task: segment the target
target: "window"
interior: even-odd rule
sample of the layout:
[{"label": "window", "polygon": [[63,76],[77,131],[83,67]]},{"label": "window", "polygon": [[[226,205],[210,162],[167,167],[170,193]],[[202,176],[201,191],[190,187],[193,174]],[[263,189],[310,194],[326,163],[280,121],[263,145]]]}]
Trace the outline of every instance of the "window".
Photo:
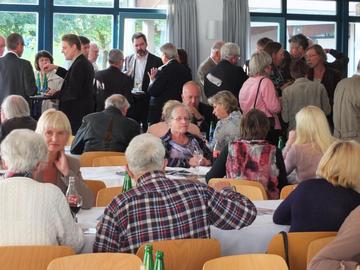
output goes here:
[{"label": "window", "polygon": [[287,13],[298,14],[305,14],[326,15],[336,15],[336,1],[332,1],[316,0],[318,1],[310,0],[288,0],[287,3]]},{"label": "window", "polygon": [[54,62],[60,64],[64,63],[64,58],[61,52],[61,36],[68,33],[72,33],[80,35],[84,35],[90,39],[90,40],[98,45],[99,49],[99,68],[102,69],[106,67],[107,52],[112,48],[112,33],[113,31],[112,26],[113,24],[111,15],[103,15],[69,14],[54,14],[53,41],[53,50]]},{"label": "window", "polygon": [[249,0],[249,8],[250,12],[254,12],[279,13],[281,12],[281,0],[269,0],[265,1],[261,0]]},{"label": "window", "polygon": [[6,37],[11,33],[15,32],[20,34],[23,36],[25,45],[24,51],[22,57],[28,60],[33,63],[36,54],[38,50],[38,40],[37,33],[38,17],[36,13],[28,13],[22,12],[24,13],[14,12],[0,12],[0,34]]},{"label": "window", "polygon": [[360,2],[350,1],[349,4],[349,16],[360,16]]},{"label": "window", "polygon": [[336,39],[335,35],[336,31],[336,26],[335,22],[308,21],[290,21],[289,19],[287,27],[287,40],[292,36],[301,33],[311,39],[313,43],[321,45],[324,48],[336,48]]},{"label": "window", "polygon": [[78,6],[85,7],[83,6],[90,7],[113,7],[114,5],[114,0],[54,0],[54,5],[59,6]]},{"label": "window", "polygon": [[0,4],[24,4],[22,5],[31,4],[36,5],[38,4],[38,0],[0,0]]},{"label": "window", "polygon": [[267,37],[275,41],[279,41],[279,31],[280,27],[279,23],[275,22],[251,22],[250,37],[251,38],[250,43],[250,54],[253,54],[256,50],[256,44],[259,39],[265,37]]},{"label": "window", "polygon": [[136,0],[138,1],[132,0],[119,0],[119,4],[121,8],[135,8],[133,7],[139,8],[166,9],[168,5],[168,1],[166,0]]},{"label": "window", "polygon": [[360,23],[350,23],[349,26],[349,30],[348,51],[349,62],[348,67],[348,72],[349,76],[353,75],[357,70],[357,66],[360,59]]}]

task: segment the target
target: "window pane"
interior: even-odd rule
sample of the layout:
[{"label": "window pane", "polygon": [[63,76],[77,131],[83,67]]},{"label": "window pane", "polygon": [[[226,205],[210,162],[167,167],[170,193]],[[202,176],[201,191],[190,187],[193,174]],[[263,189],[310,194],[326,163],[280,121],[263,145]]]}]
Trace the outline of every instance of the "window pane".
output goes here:
[{"label": "window pane", "polygon": [[168,0],[119,0],[119,3],[120,7],[127,8],[146,8],[163,9],[167,9],[168,5]]},{"label": "window pane", "polygon": [[133,49],[131,39],[132,35],[136,32],[142,32],[146,35],[147,39],[148,47],[147,49],[151,52],[157,55],[160,55],[160,48],[166,41],[166,19],[125,19],[124,32],[124,54],[125,56],[129,55],[133,53]]},{"label": "window pane", "polygon": [[0,0],[0,4],[38,4],[38,0]]},{"label": "window pane", "polygon": [[358,2],[350,1],[349,4],[349,16],[360,16],[360,2]]},{"label": "window pane", "polygon": [[99,48],[99,56],[97,63],[100,69],[106,68],[106,61],[108,52],[112,47],[113,20],[111,15],[96,15],[74,14],[54,14],[53,33],[53,50],[54,62],[60,65],[64,63],[64,57],[61,51],[61,38],[64,34],[73,33],[79,35],[83,35],[89,38],[91,42],[96,43]]},{"label": "window pane", "polygon": [[257,12],[276,13],[280,13],[281,11],[281,0],[266,0],[268,1],[260,0],[249,0],[249,8],[250,12]]},{"label": "window pane", "polygon": [[349,62],[348,69],[348,75],[351,76],[355,73],[356,73],[357,67],[358,62],[360,58],[360,23],[350,23],[349,26],[349,30],[348,51]]},{"label": "window pane", "polygon": [[287,3],[287,13],[305,14],[326,15],[336,15],[336,1],[331,1],[319,0],[315,1],[311,0],[288,0]]},{"label": "window pane", "polygon": [[54,0],[54,5],[59,6],[73,6],[92,7],[114,7],[114,0]]},{"label": "window pane", "polygon": [[[331,22],[309,21],[290,21],[290,19],[287,23],[287,40],[292,36],[301,33],[311,39],[313,43],[321,45],[324,48],[336,48],[336,35],[335,37],[336,30],[336,26],[335,22]],[[327,61],[331,62],[334,60],[330,56]],[[289,50],[289,43],[287,43],[287,47]]]},{"label": "window pane", "polygon": [[0,12],[0,34],[5,37],[12,33],[18,33],[22,35],[25,43],[25,46],[22,58],[26,59],[33,63],[36,54],[38,49],[37,48],[38,41],[37,32],[37,13],[28,13],[6,12]]},{"label": "window pane", "polygon": [[267,37],[275,41],[279,41],[279,30],[280,26],[279,23],[273,22],[251,22],[250,37],[250,44],[251,48],[250,49],[250,53],[253,54],[256,50],[256,44],[259,39],[265,37]]}]

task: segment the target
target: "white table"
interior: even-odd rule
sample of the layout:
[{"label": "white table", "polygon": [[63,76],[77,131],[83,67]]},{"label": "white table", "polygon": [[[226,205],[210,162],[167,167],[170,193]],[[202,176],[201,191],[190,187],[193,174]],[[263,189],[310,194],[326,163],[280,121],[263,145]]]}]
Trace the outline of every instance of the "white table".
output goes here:
[{"label": "white table", "polygon": [[[290,226],[277,225],[272,222],[272,215],[271,211],[266,211],[269,213],[261,214],[262,210],[260,210],[255,220],[251,225],[240,230],[231,230],[227,231],[218,229],[211,225],[211,237],[220,240],[221,246],[222,256],[249,253],[262,253],[266,252],[268,243],[274,235],[281,231],[288,231]],[[92,252],[92,247],[95,240],[95,227],[97,223],[97,218],[99,218],[103,212],[104,208],[93,208],[89,210],[80,210],[78,217],[79,222],[82,228],[91,228],[87,234],[85,230],[85,245],[81,253],[88,253]],[[254,203],[258,209],[262,208],[274,210],[280,204],[281,200],[268,200],[264,201],[255,201]]]},{"label": "white table", "polygon": [[[122,186],[124,177],[125,176],[121,173],[125,171],[125,166],[107,166],[103,167],[81,167],[80,170],[82,174],[83,179],[92,180],[101,180],[105,183],[106,187]],[[190,168],[166,167],[166,171],[187,171],[191,173],[196,174],[205,175],[210,169],[210,167]],[[166,174],[166,176],[173,179],[178,178],[184,178],[186,177],[176,175],[172,175]],[[205,182],[204,177],[198,180]]]}]

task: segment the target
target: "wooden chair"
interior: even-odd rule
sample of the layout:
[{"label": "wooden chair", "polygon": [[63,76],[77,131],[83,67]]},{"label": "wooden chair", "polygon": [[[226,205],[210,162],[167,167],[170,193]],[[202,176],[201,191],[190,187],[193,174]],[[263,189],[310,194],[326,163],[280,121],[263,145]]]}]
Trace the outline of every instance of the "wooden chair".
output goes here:
[{"label": "wooden chair", "polygon": [[[296,232],[292,233],[288,233],[288,246],[289,268],[291,270],[305,270],[307,265],[307,253],[310,242],[317,239],[336,235],[336,232]],[[284,245],[282,236],[279,234],[272,238],[268,246],[268,254],[277,254],[285,259]]]},{"label": "wooden chair", "polygon": [[106,156],[102,157],[98,157],[93,159],[92,165],[93,167],[106,166],[123,166],[127,165],[127,160],[125,156]]},{"label": "wooden chair", "polygon": [[280,195],[280,199],[285,199],[297,186],[297,184],[292,184],[294,185],[290,185],[284,186],[281,190]]},{"label": "wooden chair", "polygon": [[94,195],[94,198],[97,198],[97,193],[98,195],[99,190],[106,188],[106,186],[104,182],[100,180],[90,180],[84,179],[85,184],[91,189]]},{"label": "wooden chair", "polygon": [[[178,240],[168,240],[152,242],[154,253],[153,251],[153,255],[155,255],[156,251],[160,250],[164,252],[164,261],[165,269],[178,270],[197,270],[202,269],[203,264],[207,261],[216,258],[220,257],[221,254],[219,241],[214,239],[180,239]],[[144,254],[144,250],[145,244],[143,244],[138,250],[136,254],[139,258],[143,259]]]},{"label": "wooden chair", "polygon": [[41,245],[35,246],[30,245],[28,246],[4,246],[0,247],[0,268],[10,270],[46,270],[48,265],[53,259],[61,257],[75,254],[72,248],[65,246],[45,246]]},{"label": "wooden chair", "polygon": [[335,239],[335,236],[330,236],[332,237],[327,237],[318,239],[311,242],[310,243],[308,248],[307,257],[307,264],[311,263],[310,262],[320,250],[328,244],[333,240]]},{"label": "wooden chair", "polygon": [[205,270],[217,270],[221,269],[232,270],[244,269],[259,270],[289,270],[283,258],[277,255],[267,254],[245,254],[243,255],[227,256],[207,261],[204,265],[202,269]]},{"label": "wooden chair", "polygon": [[219,178],[213,178],[209,181],[208,185],[214,187],[215,183],[218,182],[227,182],[231,185],[235,187],[236,191],[244,195],[250,199],[251,200],[265,200],[267,199],[267,195],[265,189],[262,184],[256,181],[246,180],[235,179]]},{"label": "wooden chair", "polygon": [[140,259],[136,256],[132,254],[118,253],[91,253],[89,254],[83,254],[71,256],[66,257],[53,260],[48,266],[47,270],[66,270],[70,269],[85,270],[111,270],[118,269],[135,270],[139,270],[142,263]]},{"label": "wooden chair", "polygon": [[92,167],[92,163],[94,158],[105,156],[120,156],[125,154],[122,152],[104,151],[91,151],[89,152],[85,152],[81,154],[79,159],[81,168],[82,167]]},{"label": "wooden chair", "polygon": [[96,199],[96,207],[104,207],[108,205],[113,199],[116,196],[122,192],[122,187],[112,187],[108,188],[104,188],[98,191],[98,193]]}]

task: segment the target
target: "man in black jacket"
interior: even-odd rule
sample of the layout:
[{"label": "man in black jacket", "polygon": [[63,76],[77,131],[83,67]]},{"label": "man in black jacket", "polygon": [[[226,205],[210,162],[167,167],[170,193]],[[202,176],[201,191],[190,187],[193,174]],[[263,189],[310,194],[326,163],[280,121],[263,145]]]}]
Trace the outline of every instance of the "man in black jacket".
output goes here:
[{"label": "man in black jacket", "polygon": [[118,49],[112,49],[109,53],[109,59],[108,59],[110,66],[106,69],[95,73],[96,84],[97,88],[96,95],[96,111],[102,111],[104,108],[104,103],[107,98],[113,94],[120,94],[124,96],[130,104],[130,109],[134,104],[133,97],[131,91],[133,87],[133,83],[130,77],[122,73],[121,69],[124,63],[124,59],[122,51]]},{"label": "man in black jacket", "polygon": [[241,87],[248,77],[244,71],[241,67],[237,65],[240,53],[240,49],[238,45],[234,43],[225,43],[221,48],[221,61],[212,69],[209,72],[205,77],[204,82],[204,87],[205,95],[209,98],[214,95],[218,92],[224,90],[228,90],[232,92],[234,96],[238,98]]},{"label": "man in black jacket", "polygon": [[162,60],[164,64],[160,69],[152,68],[149,74],[150,78],[150,83],[148,91],[150,97],[148,121],[153,124],[159,122],[161,118],[162,108],[166,101],[171,100],[176,100],[181,101],[182,86],[193,78],[189,70],[183,65],[176,60],[177,54],[177,49],[172,43],[167,43],[160,47],[162,54]]},{"label": "man in black jacket", "polygon": [[131,113],[134,119],[143,124],[144,131],[147,129],[147,122],[149,102],[150,97],[148,93],[149,79],[148,72],[150,72],[151,68],[158,68],[163,64],[160,58],[148,52],[147,47],[147,40],[145,35],[140,32],[136,32],[132,37],[132,41],[135,53],[125,58],[124,72],[131,78],[133,88],[138,89],[144,92],[138,92],[134,94],[134,108],[132,108]]},{"label": "man in black jacket", "polygon": [[66,60],[72,60],[73,62],[69,70],[64,69],[64,68],[51,64],[46,65],[45,69],[50,70],[57,69],[56,74],[64,79],[61,89],[56,95],[59,99],[59,110],[65,113],[69,119],[73,133],[76,133],[81,124],[82,118],[86,115],[94,111],[93,85],[94,75],[94,70],[92,65],[88,60],[81,52],[81,44],[78,36],[73,34],[67,34],[62,37],[62,51]]},{"label": "man in black jacket", "polygon": [[93,113],[84,117],[82,124],[76,135],[72,144],[70,152],[73,154],[82,154],[83,152],[94,151],[114,151],[125,152],[126,148],[132,139],[134,137],[139,134],[140,130],[139,124],[135,120],[125,117],[126,114],[129,107],[129,103],[123,95],[117,94],[113,94],[105,100],[105,111]]}]

